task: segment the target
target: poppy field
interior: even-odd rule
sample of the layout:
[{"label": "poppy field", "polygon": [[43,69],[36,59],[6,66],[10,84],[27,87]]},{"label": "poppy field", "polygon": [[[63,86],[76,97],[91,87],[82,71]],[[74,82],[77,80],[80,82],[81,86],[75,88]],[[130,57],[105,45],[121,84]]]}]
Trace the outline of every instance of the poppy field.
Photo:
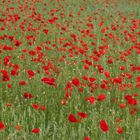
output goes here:
[{"label": "poppy field", "polygon": [[0,140],[114,140],[140,140],[140,9],[140,0],[127,0],[123,1],[119,0],[1,0],[0,3]]}]

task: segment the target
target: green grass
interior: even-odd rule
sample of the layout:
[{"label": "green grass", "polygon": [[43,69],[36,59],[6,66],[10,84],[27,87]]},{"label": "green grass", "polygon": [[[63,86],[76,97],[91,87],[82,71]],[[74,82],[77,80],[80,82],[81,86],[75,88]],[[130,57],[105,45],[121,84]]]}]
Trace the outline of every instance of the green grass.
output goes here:
[{"label": "green grass", "polygon": [[[0,22],[0,26],[6,29],[0,32],[0,63],[0,121],[2,121],[6,128],[0,132],[0,140],[83,140],[87,135],[92,140],[140,140],[140,122],[140,89],[136,87],[136,78],[140,75],[140,71],[131,71],[131,65],[140,66],[139,60],[140,56],[135,49],[131,49],[131,54],[127,56],[125,53],[140,41],[138,33],[140,28],[138,23],[132,24],[131,19],[137,20],[140,18],[139,7],[140,3],[131,2],[128,4],[129,1],[122,2],[118,0],[107,2],[91,0],[85,2],[81,0],[63,1],[59,2],[55,0],[51,1],[35,2],[28,0],[28,8],[25,10],[20,10],[18,6],[25,6],[25,2],[9,2],[0,3],[0,7],[1,11],[0,18],[5,18],[4,22]],[[71,97],[65,100],[65,95],[67,91],[65,88],[68,82],[71,82],[76,76],[81,83],[80,87],[72,86]],[[125,95],[133,95],[136,92],[138,96],[132,96],[137,100],[137,105],[129,105],[125,99]],[[130,80],[126,76],[122,76],[123,82],[120,84],[112,84],[111,79],[120,77],[127,73],[133,76]],[[45,84],[40,80],[45,76],[55,79],[56,86]],[[100,128],[100,120],[105,119],[109,127],[109,132],[103,132]],[[11,41],[8,38],[2,39],[4,35],[10,36],[14,36],[15,40],[21,41],[23,43],[18,47]],[[18,75],[12,77],[10,74],[14,64],[19,64]],[[2,81],[3,76],[1,70],[6,70],[10,76],[10,80],[6,82]],[[70,113],[74,114],[80,122],[75,123],[67,121]],[[98,65],[102,66],[105,71],[110,71],[110,78],[106,78],[105,74],[98,71]],[[126,42],[124,32],[126,30],[138,40],[133,42],[129,36]],[[31,46],[25,38],[29,35],[33,35],[36,40]],[[49,12],[54,10],[54,16],[59,18],[52,25],[48,22],[53,16]],[[13,19],[5,20],[11,15],[17,14],[21,17],[15,23]],[[93,77],[97,80],[93,83],[83,80],[83,76]],[[45,106],[47,110],[37,110],[32,107],[32,104],[37,104],[40,106]],[[34,98],[26,99],[23,96],[24,91],[33,94]],[[85,119],[81,119],[76,113],[83,112],[89,116]],[[91,104],[84,98],[95,96],[95,103]],[[105,94],[106,98],[103,102],[97,100],[99,94]],[[4,58],[11,55],[10,63],[5,67]],[[35,74],[32,79],[29,78],[27,72],[30,68]],[[13,51],[2,50],[4,45],[14,47]],[[106,90],[99,86],[104,83],[103,80],[109,84]],[[36,134],[32,133],[32,128],[40,128],[40,133]],[[52,64],[45,73],[42,67],[48,65],[48,62]],[[121,134],[117,133],[117,127],[121,127],[125,131]],[[28,16],[32,14],[31,8],[35,8],[35,14],[33,19]],[[27,85],[22,86],[18,85],[20,81],[26,81]],[[32,57],[29,53],[29,50],[33,50],[37,53]],[[98,56],[93,52],[96,50],[98,54],[103,50],[105,54]],[[71,36],[71,34],[76,34],[77,38],[77,43]],[[49,29],[48,35],[43,34],[43,29]],[[104,28],[109,28],[104,34],[99,31]],[[119,106],[120,103],[125,103],[126,107],[122,109]],[[108,50],[103,49],[99,49],[99,46],[108,46]],[[8,12],[7,7],[13,7],[16,9]],[[104,19],[104,25],[99,28],[99,23]],[[138,24],[132,33],[130,27],[135,25]],[[136,108],[136,112],[130,115],[130,110]],[[111,33],[115,37],[113,39],[106,35]],[[118,29],[114,31],[111,29],[113,24]],[[120,68],[123,64],[126,69],[122,72]],[[92,62],[91,66],[86,64],[85,60]],[[20,131],[15,128],[16,124],[20,126]],[[87,24],[93,24],[93,29],[87,26]],[[25,27],[25,32],[22,32],[21,25]],[[120,52],[122,52],[126,62],[121,57]],[[7,88],[7,84],[11,84],[13,88]],[[41,47],[40,51],[36,51],[37,46]],[[63,31],[61,27],[66,27],[67,31]],[[120,118],[120,122],[116,123],[116,118]],[[110,58],[114,63],[108,64]],[[127,84],[131,84],[133,88],[129,88]],[[79,88],[83,88],[83,92],[79,92]],[[128,20],[123,22],[123,16]],[[89,67],[88,71],[84,67],[85,65]],[[61,102],[66,100],[66,106]],[[105,38],[106,42],[102,41],[101,38]],[[95,57],[99,59],[98,61],[93,60]],[[89,29],[89,33],[81,33],[85,32]],[[90,45],[93,41],[96,45]],[[22,51],[27,49],[27,53]],[[7,107],[6,104],[13,105]],[[42,5],[46,2],[47,6]],[[63,60],[59,59],[65,56]],[[71,13],[74,17],[69,16]],[[13,29],[17,26],[17,30]],[[119,40],[114,40],[119,37]],[[39,61],[32,61],[34,59]],[[47,74],[48,70],[50,74]],[[39,14],[41,18],[39,19]]]}]

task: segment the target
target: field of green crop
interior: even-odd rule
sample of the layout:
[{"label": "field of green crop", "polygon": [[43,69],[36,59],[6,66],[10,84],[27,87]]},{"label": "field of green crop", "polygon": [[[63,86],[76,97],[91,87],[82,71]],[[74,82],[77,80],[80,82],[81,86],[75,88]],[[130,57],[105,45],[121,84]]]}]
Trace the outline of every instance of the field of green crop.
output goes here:
[{"label": "field of green crop", "polygon": [[0,3],[0,140],[140,140],[140,9],[140,0],[1,0]]}]

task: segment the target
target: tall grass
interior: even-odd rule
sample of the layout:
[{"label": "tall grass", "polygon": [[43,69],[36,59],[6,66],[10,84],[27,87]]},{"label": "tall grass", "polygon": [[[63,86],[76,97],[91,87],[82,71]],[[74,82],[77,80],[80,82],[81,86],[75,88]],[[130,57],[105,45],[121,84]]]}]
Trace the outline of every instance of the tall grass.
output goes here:
[{"label": "tall grass", "polygon": [[[0,34],[0,120],[5,127],[0,125],[0,139],[3,140],[87,140],[140,140],[140,122],[140,96],[139,98],[140,89],[140,15],[138,7],[140,3],[135,1],[127,1],[123,2],[118,0],[113,1],[93,0],[77,0],[65,1],[57,0],[45,1],[41,0],[13,1],[6,1],[2,0],[0,4],[0,25],[1,29]],[[107,133],[102,129],[100,124],[101,120],[105,120],[108,126]],[[69,119],[70,114],[73,114],[77,120],[76,123]],[[77,113],[80,112],[87,115],[84,119]],[[41,79],[45,77],[53,79],[43,82]],[[37,127],[40,131],[34,133],[33,129]],[[14,49],[12,50],[4,49],[8,46]],[[26,83],[24,86],[20,83],[21,81]],[[49,31],[44,34],[44,29]],[[32,74],[28,74],[28,70],[30,70]],[[100,98],[102,94],[106,98]],[[5,80],[6,75],[10,78]],[[107,72],[111,76],[106,76]],[[93,103],[90,99],[94,99]],[[74,81],[76,78],[76,84]]]}]

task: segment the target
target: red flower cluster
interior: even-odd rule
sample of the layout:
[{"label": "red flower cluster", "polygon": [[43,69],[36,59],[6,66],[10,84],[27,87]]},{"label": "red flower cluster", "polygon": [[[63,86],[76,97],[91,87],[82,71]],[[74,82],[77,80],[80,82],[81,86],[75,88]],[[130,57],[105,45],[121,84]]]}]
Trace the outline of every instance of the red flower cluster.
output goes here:
[{"label": "red flower cluster", "polygon": [[0,70],[0,71],[2,74],[2,81],[6,82],[10,80],[10,78],[8,72],[9,71],[4,70]]},{"label": "red flower cluster", "polygon": [[41,106],[37,104],[32,104],[32,107],[37,110],[46,110],[46,106],[42,105],[44,106]]},{"label": "red flower cluster", "polygon": [[40,80],[44,83],[50,85],[55,86],[55,79],[53,78],[44,77]]},{"label": "red flower cluster", "polygon": [[[75,116],[75,115],[71,113],[72,114],[69,114],[68,118],[69,122],[72,122],[77,123],[75,122],[80,122],[80,119],[78,120]],[[87,117],[87,114],[82,112],[78,112],[77,115],[81,118],[84,119],[88,118]]]}]

